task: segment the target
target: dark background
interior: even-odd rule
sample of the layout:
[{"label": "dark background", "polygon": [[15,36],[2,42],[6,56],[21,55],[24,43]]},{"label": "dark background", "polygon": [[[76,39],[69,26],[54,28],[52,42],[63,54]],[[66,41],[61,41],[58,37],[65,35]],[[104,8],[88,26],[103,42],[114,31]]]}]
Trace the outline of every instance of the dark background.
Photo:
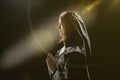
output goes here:
[{"label": "dark background", "polygon": [[[120,43],[120,11],[119,6],[115,8],[115,10],[110,11],[109,14],[106,14],[110,4],[112,0],[103,0],[101,4],[97,7],[98,11],[97,17],[95,22],[88,30],[92,46],[92,51],[93,55],[90,60],[91,65],[92,65],[90,68],[91,80],[119,80],[120,78],[119,76],[120,72],[120,62],[119,64],[120,58],[119,59],[120,53],[119,47]],[[28,12],[29,0],[1,0],[0,3],[0,60],[1,58],[2,52],[7,49],[7,48],[18,40],[23,36],[30,33],[30,29],[28,23]],[[48,80],[49,78],[48,74],[47,73],[47,67],[45,61],[46,55],[42,55],[44,56],[37,57],[29,60],[21,65],[11,69],[7,70],[0,69],[0,80]],[[33,26],[34,26],[38,23],[43,21],[49,17],[56,12],[60,12],[60,13],[65,10],[66,10],[66,7],[69,2],[69,0],[31,0],[31,10]],[[96,1],[94,0],[70,0],[70,2],[74,5],[77,3],[84,3],[88,1]]]}]

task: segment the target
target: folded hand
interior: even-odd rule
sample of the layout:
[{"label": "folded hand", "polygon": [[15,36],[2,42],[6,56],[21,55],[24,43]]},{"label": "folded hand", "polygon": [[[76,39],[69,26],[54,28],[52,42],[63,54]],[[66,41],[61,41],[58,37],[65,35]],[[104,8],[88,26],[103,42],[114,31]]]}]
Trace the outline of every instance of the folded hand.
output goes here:
[{"label": "folded hand", "polygon": [[56,69],[56,64],[55,59],[51,53],[48,53],[46,61],[48,68],[48,69],[52,74]]}]

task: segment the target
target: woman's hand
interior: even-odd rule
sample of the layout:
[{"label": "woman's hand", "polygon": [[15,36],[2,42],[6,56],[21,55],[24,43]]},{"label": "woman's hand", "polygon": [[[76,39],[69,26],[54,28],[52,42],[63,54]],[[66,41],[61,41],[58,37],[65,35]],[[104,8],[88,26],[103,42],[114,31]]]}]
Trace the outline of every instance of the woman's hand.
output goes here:
[{"label": "woman's hand", "polygon": [[51,73],[55,73],[54,72],[56,69],[56,64],[55,59],[51,53],[48,53],[46,61],[48,68],[48,69]]}]

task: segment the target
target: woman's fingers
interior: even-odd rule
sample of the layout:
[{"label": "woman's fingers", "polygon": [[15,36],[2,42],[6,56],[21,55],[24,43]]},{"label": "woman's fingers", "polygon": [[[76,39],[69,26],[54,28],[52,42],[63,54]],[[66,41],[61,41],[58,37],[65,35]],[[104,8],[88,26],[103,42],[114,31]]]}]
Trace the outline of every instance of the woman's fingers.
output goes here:
[{"label": "woman's fingers", "polygon": [[49,53],[47,57],[49,60],[55,61],[55,60],[52,54]]},{"label": "woman's fingers", "polygon": [[54,57],[53,58],[52,54],[48,53],[46,61],[47,65],[50,70],[50,71],[54,72],[56,68],[56,65]]}]

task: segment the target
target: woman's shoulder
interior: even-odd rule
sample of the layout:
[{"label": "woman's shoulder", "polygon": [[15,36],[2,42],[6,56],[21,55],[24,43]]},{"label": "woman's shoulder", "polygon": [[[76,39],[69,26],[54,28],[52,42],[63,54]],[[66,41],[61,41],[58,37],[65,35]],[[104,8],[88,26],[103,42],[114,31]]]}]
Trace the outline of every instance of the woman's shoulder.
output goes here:
[{"label": "woman's shoulder", "polygon": [[85,56],[85,49],[83,48],[81,48],[77,46],[75,47],[67,47],[64,52],[64,55],[67,56],[81,56],[81,55]]}]

